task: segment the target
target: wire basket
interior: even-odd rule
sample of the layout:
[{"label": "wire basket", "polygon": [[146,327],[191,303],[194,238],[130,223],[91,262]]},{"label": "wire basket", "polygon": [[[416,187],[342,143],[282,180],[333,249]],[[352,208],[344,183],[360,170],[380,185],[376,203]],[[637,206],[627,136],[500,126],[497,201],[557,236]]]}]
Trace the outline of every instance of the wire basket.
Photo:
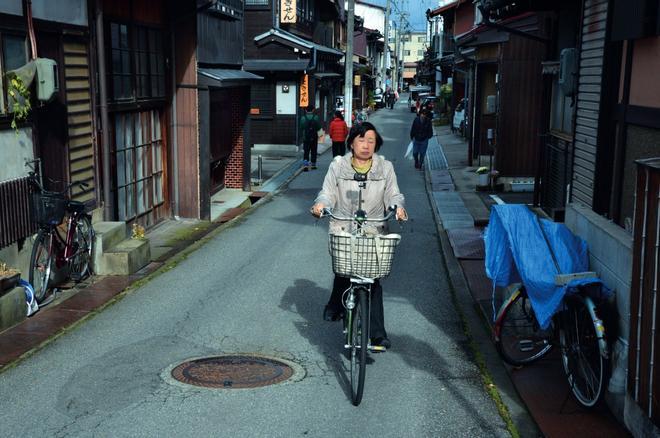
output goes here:
[{"label": "wire basket", "polygon": [[34,221],[40,225],[57,225],[61,223],[66,212],[67,200],[62,194],[57,194],[42,192],[32,194],[32,216]]},{"label": "wire basket", "polygon": [[332,259],[332,267],[335,274],[344,277],[361,277],[373,279],[386,277],[390,272],[394,256],[394,251],[401,238],[399,234],[356,236],[347,233],[339,233],[329,235],[329,248]]}]

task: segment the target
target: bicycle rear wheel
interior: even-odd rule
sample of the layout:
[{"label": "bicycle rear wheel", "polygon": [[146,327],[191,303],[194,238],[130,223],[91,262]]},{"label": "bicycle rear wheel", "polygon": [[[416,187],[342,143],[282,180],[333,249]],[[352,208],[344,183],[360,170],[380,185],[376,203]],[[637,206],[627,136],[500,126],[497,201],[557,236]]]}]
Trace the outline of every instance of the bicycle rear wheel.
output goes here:
[{"label": "bicycle rear wheel", "polygon": [[585,301],[582,296],[575,296],[565,300],[566,309],[560,314],[561,322],[559,333],[562,357],[562,363],[572,392],[577,401],[585,407],[590,408],[596,406],[603,396],[608,364],[599,347],[599,334],[604,337],[605,333],[603,327],[597,328]]},{"label": "bicycle rear wheel", "polygon": [[81,215],[77,221],[76,230],[73,241],[74,249],[74,254],[70,262],[70,274],[71,278],[77,281],[83,279],[88,272],[92,253],[92,249],[94,238],[94,231],[89,217],[85,215]]},{"label": "bicycle rear wheel", "polygon": [[34,290],[36,300],[39,303],[43,302],[48,290],[51,271],[52,259],[52,252],[50,246],[52,243],[50,232],[40,229],[33,245],[30,262],[29,281]]},{"label": "bicycle rear wheel", "polygon": [[365,378],[368,343],[368,316],[367,289],[359,288],[356,292],[357,296],[355,308],[352,311],[352,315],[350,331],[351,335],[350,344],[350,360],[351,382],[351,389],[352,401],[355,406],[359,405],[362,399]]},{"label": "bicycle rear wheel", "polygon": [[495,342],[497,350],[505,362],[511,365],[518,366],[529,364],[545,356],[552,348],[551,340],[553,332],[549,329],[542,330],[536,318],[529,299],[523,290],[517,289],[502,306],[495,323]]}]

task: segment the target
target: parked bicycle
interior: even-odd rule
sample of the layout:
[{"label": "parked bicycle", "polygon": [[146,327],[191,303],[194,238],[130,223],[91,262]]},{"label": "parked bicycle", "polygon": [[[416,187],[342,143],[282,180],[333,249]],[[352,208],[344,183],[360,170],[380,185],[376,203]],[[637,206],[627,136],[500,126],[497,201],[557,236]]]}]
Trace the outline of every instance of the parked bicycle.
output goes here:
[{"label": "parked bicycle", "polygon": [[529,365],[547,355],[555,345],[559,345],[561,354],[563,368],[571,390],[576,400],[585,407],[590,408],[596,406],[603,396],[609,368],[609,354],[604,323],[599,316],[599,304],[582,290],[578,293],[565,297],[562,308],[554,317],[551,327],[544,330],[539,325],[524,286],[519,285],[499,309],[494,327],[495,343],[498,351],[505,362],[515,366]]},{"label": "parked bicycle", "polygon": [[363,211],[359,210],[353,217],[336,216],[329,208],[324,208],[322,216],[331,216],[334,220],[356,222],[357,226],[353,233],[329,234],[329,244],[333,270],[337,275],[350,278],[350,287],[343,293],[342,302],[346,310],[344,314],[344,328],[345,340],[344,347],[348,350],[350,357],[350,376],[352,401],[355,406],[359,405],[363,395],[366,369],[367,352],[386,352],[386,347],[370,345],[371,288],[375,280],[389,275],[393,261],[394,251],[401,238],[398,234],[377,235],[366,233],[363,225],[368,222],[383,222],[392,218],[396,213],[396,206],[388,208],[388,214],[382,218],[367,218]]},{"label": "parked bicycle", "polygon": [[[67,268],[68,277],[76,281],[82,280],[90,271],[90,263],[95,233],[91,221],[91,216],[87,213],[85,204],[70,199],[69,193],[72,187],[87,188],[87,184],[83,182],[72,182],[61,192],[45,190],[36,172],[29,172],[30,182],[33,189],[32,195],[33,217],[39,228],[32,250],[30,262],[29,280],[34,289],[35,297],[40,304],[45,300],[53,278],[53,269]],[[65,229],[60,230],[66,216]]]},{"label": "parked bicycle", "polygon": [[496,284],[503,285],[509,280],[517,278],[523,282],[508,286],[511,293],[500,307],[494,320],[494,336],[497,349],[504,361],[515,366],[529,365],[545,356],[558,344],[562,363],[572,394],[581,405],[588,408],[596,406],[603,396],[609,368],[609,352],[605,328],[602,317],[607,297],[611,293],[598,278],[596,272],[571,272],[588,270],[588,255],[586,244],[574,235],[563,225],[540,219],[524,206],[497,206],[493,208],[486,239],[487,271]]}]

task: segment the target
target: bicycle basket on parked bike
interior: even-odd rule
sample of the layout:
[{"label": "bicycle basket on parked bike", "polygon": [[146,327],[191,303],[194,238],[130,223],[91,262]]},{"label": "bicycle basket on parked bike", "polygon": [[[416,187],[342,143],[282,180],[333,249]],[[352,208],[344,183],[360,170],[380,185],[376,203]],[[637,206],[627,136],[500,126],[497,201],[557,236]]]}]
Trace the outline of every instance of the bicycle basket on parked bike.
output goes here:
[{"label": "bicycle basket on parked bike", "polygon": [[67,203],[67,199],[61,194],[53,193],[39,192],[32,194],[32,216],[34,221],[40,225],[56,225],[61,223],[64,217]]},{"label": "bicycle basket on parked bike", "polygon": [[380,235],[357,236],[346,233],[338,233],[329,235],[329,248],[332,259],[332,267],[335,274],[344,277],[361,277],[374,279],[386,277],[390,272],[394,256],[394,251],[402,236],[396,234]]}]

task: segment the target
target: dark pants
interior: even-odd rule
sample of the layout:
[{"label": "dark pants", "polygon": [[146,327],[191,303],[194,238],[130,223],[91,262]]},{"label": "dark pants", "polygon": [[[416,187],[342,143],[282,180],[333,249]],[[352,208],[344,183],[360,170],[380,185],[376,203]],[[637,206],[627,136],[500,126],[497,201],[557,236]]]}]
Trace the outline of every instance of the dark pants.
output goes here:
[{"label": "dark pants", "polygon": [[333,141],[332,144],[333,157],[336,156],[342,156],[346,154],[345,142],[337,142]]},{"label": "dark pants", "polygon": [[413,155],[415,162],[415,167],[421,167],[423,164],[427,150],[428,146],[428,139],[420,141],[413,139]]},{"label": "dark pants", "polygon": [[[382,287],[377,279],[371,287],[370,329],[370,334],[371,338],[388,337],[384,325],[384,313],[383,304]],[[335,309],[344,309],[343,305],[341,301],[343,293],[350,287],[350,278],[335,276],[332,293],[328,305]]]},{"label": "dark pants", "polygon": [[310,151],[311,153],[311,163],[315,165],[316,163],[317,157],[318,143],[317,139],[310,141],[305,141],[303,145],[304,147],[304,161],[310,161]]}]

